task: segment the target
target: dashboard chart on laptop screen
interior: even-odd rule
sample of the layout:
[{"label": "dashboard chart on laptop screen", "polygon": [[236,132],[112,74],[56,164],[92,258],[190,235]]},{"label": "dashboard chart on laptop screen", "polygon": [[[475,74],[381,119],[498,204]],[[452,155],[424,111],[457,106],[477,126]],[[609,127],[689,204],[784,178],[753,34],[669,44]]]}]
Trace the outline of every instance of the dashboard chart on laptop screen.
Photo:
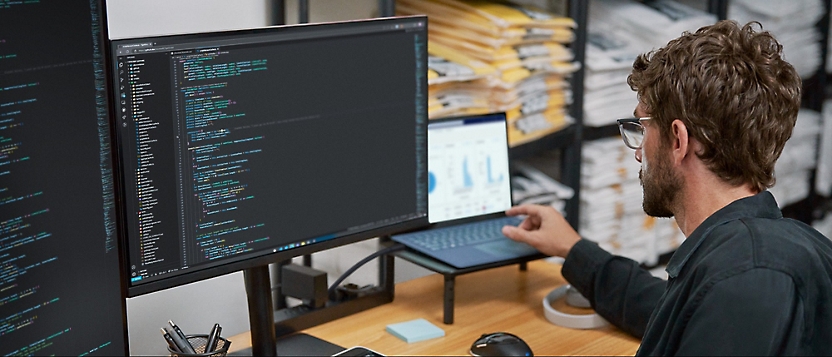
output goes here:
[{"label": "dashboard chart on laptop screen", "polygon": [[503,211],[511,207],[507,141],[505,121],[501,115],[495,115],[466,120],[454,120],[431,123],[428,130],[429,221],[433,223]]}]

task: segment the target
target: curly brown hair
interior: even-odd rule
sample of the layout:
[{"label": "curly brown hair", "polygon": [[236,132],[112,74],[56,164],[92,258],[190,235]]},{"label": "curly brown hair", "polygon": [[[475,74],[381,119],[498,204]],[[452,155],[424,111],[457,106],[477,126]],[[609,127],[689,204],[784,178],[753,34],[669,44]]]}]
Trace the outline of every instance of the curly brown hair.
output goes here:
[{"label": "curly brown hair", "polygon": [[702,27],[694,33],[686,32],[660,49],[638,56],[633,65],[633,70],[627,80],[659,128],[663,145],[669,140],[672,120],[680,119],[686,126],[690,135],[704,147],[697,155],[711,171],[728,183],[736,186],[748,184],[759,192],[775,184],[774,166],[792,132],[800,104],[801,80],[794,68],[781,57],[782,45],[756,21],[740,27],[735,21],[725,20],[710,26]]}]

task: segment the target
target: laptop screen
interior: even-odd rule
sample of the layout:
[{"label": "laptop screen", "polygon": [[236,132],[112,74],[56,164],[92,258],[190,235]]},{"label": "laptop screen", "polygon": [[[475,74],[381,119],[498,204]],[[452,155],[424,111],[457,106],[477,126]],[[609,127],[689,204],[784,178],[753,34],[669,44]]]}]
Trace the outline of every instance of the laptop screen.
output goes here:
[{"label": "laptop screen", "polygon": [[430,223],[438,223],[505,211],[512,206],[509,168],[506,118],[504,113],[431,121],[428,125],[428,216]]}]

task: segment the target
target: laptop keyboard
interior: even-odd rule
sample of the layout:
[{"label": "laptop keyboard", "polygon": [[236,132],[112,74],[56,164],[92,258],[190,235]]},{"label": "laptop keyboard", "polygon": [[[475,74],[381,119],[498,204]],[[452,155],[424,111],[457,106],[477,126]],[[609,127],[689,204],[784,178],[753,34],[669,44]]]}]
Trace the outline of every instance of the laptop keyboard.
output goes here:
[{"label": "laptop keyboard", "polygon": [[471,223],[424,231],[417,234],[412,234],[408,239],[408,241],[431,251],[436,251],[469,245],[478,244],[499,239],[507,239],[501,232],[502,227],[506,225],[515,225],[519,224],[521,220],[516,217],[506,217],[490,220]]}]

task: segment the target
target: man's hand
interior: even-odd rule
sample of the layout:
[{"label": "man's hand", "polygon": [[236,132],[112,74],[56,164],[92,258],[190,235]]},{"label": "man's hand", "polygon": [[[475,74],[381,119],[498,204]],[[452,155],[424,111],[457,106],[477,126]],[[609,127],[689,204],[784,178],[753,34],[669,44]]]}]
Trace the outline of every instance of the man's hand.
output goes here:
[{"label": "man's hand", "polygon": [[552,256],[566,257],[573,246],[581,239],[577,232],[566,221],[563,216],[552,207],[537,205],[520,205],[507,210],[506,214],[510,216],[527,215],[525,219],[518,227],[506,226],[502,227],[502,233],[513,240],[529,244],[543,253]]}]

